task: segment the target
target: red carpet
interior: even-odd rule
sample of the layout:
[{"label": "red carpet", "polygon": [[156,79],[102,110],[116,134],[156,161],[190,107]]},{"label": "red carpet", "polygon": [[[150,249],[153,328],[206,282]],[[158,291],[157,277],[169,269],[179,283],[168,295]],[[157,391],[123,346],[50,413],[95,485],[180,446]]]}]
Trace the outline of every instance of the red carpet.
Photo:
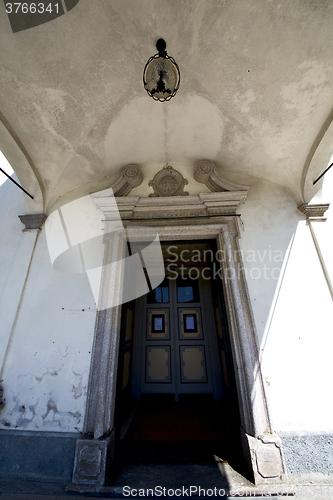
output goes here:
[{"label": "red carpet", "polygon": [[146,397],[141,401],[136,414],[125,437],[126,440],[181,441],[209,441],[222,440],[226,437],[215,406],[213,399],[206,395],[186,396],[181,397],[179,402],[175,402],[172,397],[159,395]]}]

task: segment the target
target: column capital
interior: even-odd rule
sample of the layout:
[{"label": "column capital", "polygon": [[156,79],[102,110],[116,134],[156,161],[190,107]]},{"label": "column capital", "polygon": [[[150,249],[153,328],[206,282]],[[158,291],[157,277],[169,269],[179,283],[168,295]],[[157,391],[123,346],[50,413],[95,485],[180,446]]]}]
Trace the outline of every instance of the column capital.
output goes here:
[{"label": "column capital", "polygon": [[309,220],[315,220],[326,221],[326,218],[324,218],[324,214],[328,209],[330,205],[331,204],[325,203],[327,204],[312,204],[304,203],[298,207],[298,210],[305,215],[306,215],[308,221]]},{"label": "column capital", "polygon": [[25,225],[25,229],[22,230],[23,232],[28,231],[35,230],[39,230],[43,225],[47,217],[46,215],[42,214],[28,214],[26,215],[20,215],[18,216],[23,224]]}]

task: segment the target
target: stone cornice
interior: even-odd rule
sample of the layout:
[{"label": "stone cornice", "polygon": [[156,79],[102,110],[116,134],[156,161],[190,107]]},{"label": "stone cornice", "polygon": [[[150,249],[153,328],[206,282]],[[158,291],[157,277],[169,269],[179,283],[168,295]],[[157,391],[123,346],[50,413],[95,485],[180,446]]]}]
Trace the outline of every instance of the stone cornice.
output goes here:
[{"label": "stone cornice", "polygon": [[327,219],[323,218],[325,213],[328,209],[330,205],[331,204],[309,204],[303,203],[302,205],[298,207],[298,210],[305,215],[306,215],[307,219],[317,219],[325,221]]},{"label": "stone cornice", "polygon": [[120,197],[116,198],[117,208],[114,203],[114,198],[107,196],[107,190],[103,192],[91,195],[94,202],[104,213],[107,220],[118,220],[120,212],[122,220],[170,219],[207,217],[211,218],[219,216],[236,215],[236,210],[239,205],[245,202],[247,195],[247,191],[229,191],[209,193],[204,193],[182,197],[160,197],[156,198],[146,197]]}]

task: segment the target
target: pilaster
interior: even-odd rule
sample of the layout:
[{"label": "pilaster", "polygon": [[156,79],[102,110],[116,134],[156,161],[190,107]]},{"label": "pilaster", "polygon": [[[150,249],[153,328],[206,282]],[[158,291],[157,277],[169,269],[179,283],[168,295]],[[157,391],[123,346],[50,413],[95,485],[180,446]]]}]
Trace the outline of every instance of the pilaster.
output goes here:
[{"label": "pilaster", "polygon": [[238,244],[238,232],[234,219],[221,227],[221,231],[217,238],[218,249],[223,255],[221,268],[224,280],[226,304],[229,315],[230,336],[236,374],[241,423],[241,433],[244,456],[253,475],[255,484],[285,483],[287,479],[281,441],[277,434],[272,433],[260,364],[255,325],[250,305],[250,301]]},{"label": "pilaster", "polygon": [[[100,301],[96,318],[94,339],[90,372],[84,429],[84,436],[77,440],[73,474],[73,482],[76,491],[98,491],[105,481],[108,465],[112,460],[114,441],[114,420],[120,325],[121,317],[121,305],[104,308],[107,303],[114,303],[109,297],[115,294],[121,298],[122,294],[125,248],[126,242],[125,231],[108,232],[108,227],[106,227],[106,244],[102,274],[100,294]],[[121,299],[115,302],[121,304]]]}]

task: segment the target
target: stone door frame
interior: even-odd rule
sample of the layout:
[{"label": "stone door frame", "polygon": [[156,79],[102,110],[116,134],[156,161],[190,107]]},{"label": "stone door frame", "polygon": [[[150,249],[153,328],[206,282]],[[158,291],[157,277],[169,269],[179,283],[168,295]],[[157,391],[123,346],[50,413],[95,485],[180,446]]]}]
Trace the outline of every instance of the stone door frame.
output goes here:
[{"label": "stone door frame", "polygon": [[[175,204],[175,197],[153,198],[126,197],[116,199],[124,226],[149,226],[155,228],[161,241],[216,239],[217,248],[223,256],[221,268],[237,388],[244,455],[252,470],[255,484],[280,483],[286,476],[281,441],[272,431],[260,365],[256,330],[238,241],[239,237],[238,217],[235,212],[238,205],[245,200],[247,192],[221,192],[176,198],[179,205]],[[108,464],[112,464],[114,440],[114,418],[121,315],[121,305],[97,312],[83,436],[77,440],[72,486],[78,491],[100,491],[105,481]],[[125,230],[115,234],[111,233],[114,222],[114,204],[110,210],[109,193],[92,195],[96,204],[105,212],[105,262],[118,261],[120,265],[110,271],[110,266],[105,266],[102,273],[100,301],[114,293],[121,294],[124,268],[121,262],[125,255],[126,238]]]}]

